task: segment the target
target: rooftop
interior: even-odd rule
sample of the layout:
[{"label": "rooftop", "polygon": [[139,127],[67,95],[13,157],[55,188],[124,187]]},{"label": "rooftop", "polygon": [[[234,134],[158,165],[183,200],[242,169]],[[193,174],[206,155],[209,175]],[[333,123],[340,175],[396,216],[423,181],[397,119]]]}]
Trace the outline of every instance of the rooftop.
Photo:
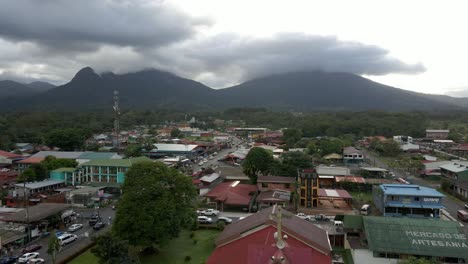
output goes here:
[{"label": "rooftop", "polygon": [[421,196],[440,197],[444,197],[444,195],[434,189],[417,185],[399,184],[383,184],[379,186],[381,187],[380,188],[386,195],[415,196]]},{"label": "rooftop", "polygon": [[433,133],[449,133],[450,131],[450,130],[434,129],[426,129],[426,132]]},{"label": "rooftop", "polygon": [[10,158],[19,158],[23,156],[17,154],[1,150],[0,151],[0,155],[1,157]]},{"label": "rooftop", "polygon": [[241,184],[237,181],[233,182],[223,182],[219,184],[203,196],[209,197],[228,205],[241,205],[245,206],[249,205],[253,193],[257,191],[256,185],[245,184]]},{"label": "rooftop", "polygon": [[[29,221],[39,221],[55,214],[61,213],[63,211],[72,207],[68,204],[48,203],[41,203],[34,206],[30,206],[28,210],[29,216]],[[22,210],[11,215],[6,218],[6,221],[19,222],[26,222],[26,210]]]},{"label": "rooftop", "polygon": [[352,197],[346,190],[334,189],[319,189],[318,191],[318,195],[319,197],[334,198],[348,199],[352,199]]},{"label": "rooftop", "polygon": [[257,180],[257,182],[262,183],[293,183],[295,182],[295,178],[293,177],[275,176],[259,176]]},{"label": "rooftop", "polygon": [[335,176],[336,183],[337,182],[345,182],[362,183],[366,183],[366,181],[363,177],[359,176],[354,176],[350,175],[352,176]]},{"label": "rooftop", "polygon": [[468,244],[466,232],[461,228],[457,222],[429,219],[394,218],[392,217],[377,217],[369,216],[363,218],[366,236],[368,241],[369,249],[375,252],[382,252],[413,255],[467,258]]},{"label": "rooftop", "polygon": [[150,152],[157,152],[172,151],[176,152],[193,151],[198,145],[191,144],[187,145],[183,144],[153,144],[155,148]]},{"label": "rooftop", "polygon": [[389,170],[385,169],[376,167],[361,167],[362,170],[374,172],[386,172]]},{"label": "rooftop", "polygon": [[444,169],[448,171],[458,173],[458,172],[462,172],[468,170],[467,165],[468,167],[468,162],[464,162],[456,161],[458,162],[453,162],[439,166],[442,169]]},{"label": "rooftop", "polygon": [[211,183],[218,179],[220,176],[220,175],[216,173],[212,173],[211,175],[207,175],[200,178],[200,181]]},{"label": "rooftop", "polygon": [[24,159],[17,162],[17,163],[26,164],[36,164],[41,162],[45,159],[41,157],[30,157],[25,159]]},{"label": "rooftop", "polygon": [[361,151],[351,146],[350,146],[343,148],[343,153],[344,155],[357,154],[362,154]]},{"label": "rooftop", "polygon": [[67,168],[63,167],[65,168],[59,168],[55,170],[51,171],[54,172],[61,172],[59,173],[68,172],[74,172],[78,169],[74,168]]},{"label": "rooftop", "polygon": [[130,167],[135,163],[145,161],[152,161],[152,160],[146,157],[136,157],[138,158],[122,159],[97,159],[86,162],[78,166],[105,166],[124,167]]},{"label": "rooftop", "polygon": [[26,187],[26,189],[34,189],[41,188],[53,185],[66,183],[64,182],[66,181],[61,180],[45,179],[47,180],[36,182],[27,182],[26,184],[22,183],[18,183],[14,185],[17,187],[23,188]]},{"label": "rooftop", "polygon": [[48,156],[53,156],[57,158],[72,159],[76,159],[85,152],[66,151],[41,151],[37,153],[31,156],[31,157],[35,157],[44,158]]},{"label": "rooftop", "polygon": [[318,175],[331,175],[335,176],[342,175],[342,176],[346,175],[350,175],[350,169],[345,167],[331,167],[323,166],[319,166],[315,168]]}]

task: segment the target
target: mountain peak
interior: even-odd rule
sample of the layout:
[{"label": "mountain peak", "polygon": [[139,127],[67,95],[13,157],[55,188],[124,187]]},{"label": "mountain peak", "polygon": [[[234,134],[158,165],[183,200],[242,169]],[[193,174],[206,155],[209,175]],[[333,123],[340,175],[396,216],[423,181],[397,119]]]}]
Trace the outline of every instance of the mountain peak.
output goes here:
[{"label": "mountain peak", "polygon": [[83,80],[83,79],[88,80],[90,80],[100,78],[100,76],[90,67],[86,67],[81,69],[80,69],[73,78],[72,81]]}]

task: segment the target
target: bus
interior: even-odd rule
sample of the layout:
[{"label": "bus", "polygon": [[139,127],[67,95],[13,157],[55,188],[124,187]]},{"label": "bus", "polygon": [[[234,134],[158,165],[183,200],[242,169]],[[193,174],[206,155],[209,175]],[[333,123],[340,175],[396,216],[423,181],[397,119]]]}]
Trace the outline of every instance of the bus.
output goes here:
[{"label": "bus", "polygon": [[364,204],[361,208],[361,215],[368,215],[370,214],[370,210],[371,208],[369,204]]},{"label": "bus", "polygon": [[468,222],[468,212],[467,212],[463,210],[458,210],[457,212],[457,216],[461,221]]}]

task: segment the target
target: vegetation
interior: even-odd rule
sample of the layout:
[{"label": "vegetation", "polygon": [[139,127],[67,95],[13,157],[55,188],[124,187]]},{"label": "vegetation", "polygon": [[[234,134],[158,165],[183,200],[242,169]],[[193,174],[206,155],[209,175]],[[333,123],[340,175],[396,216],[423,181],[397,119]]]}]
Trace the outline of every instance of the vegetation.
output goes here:
[{"label": "vegetation", "polygon": [[422,258],[410,257],[406,260],[399,261],[399,264],[436,264],[440,263],[440,262],[433,260]]},{"label": "vegetation", "polygon": [[282,159],[281,162],[275,162],[272,168],[272,174],[279,176],[288,176],[293,177],[297,176],[297,169],[303,169],[312,168],[312,162],[310,156],[302,152],[289,152],[282,155]]},{"label": "vegetation", "polygon": [[258,147],[253,147],[248,153],[243,163],[242,162],[243,171],[250,179],[253,184],[257,183],[258,174],[260,173],[264,175],[268,174],[271,170],[273,166],[271,166],[274,162],[273,156],[271,152],[265,149]]},{"label": "vegetation", "polygon": [[128,241],[121,240],[115,236],[111,232],[107,232],[103,234],[92,238],[95,245],[91,250],[94,255],[99,258],[99,264],[114,264],[139,263],[138,257],[132,256],[129,251],[129,245]]},{"label": "vegetation", "polygon": [[66,128],[62,128],[53,130],[46,135],[45,142],[48,145],[52,147],[57,147],[65,151],[73,151],[78,149],[82,149],[85,139],[91,135],[80,129]]},{"label": "vegetation", "polygon": [[157,245],[161,246],[179,235],[180,231],[184,228],[190,228],[195,220],[195,206],[193,202],[196,196],[196,192],[190,179],[173,168],[169,168],[162,163],[158,162],[140,162],[132,166],[127,173],[125,182],[122,188],[123,193],[117,209],[115,222],[113,226],[113,230],[120,239],[129,241],[129,245],[145,248],[151,248]]},{"label": "vegetation", "polygon": [[49,238],[48,245],[47,253],[51,256],[52,260],[52,263],[55,264],[56,262],[56,255],[58,251],[59,251],[61,247],[58,239],[55,233],[55,231],[52,231]]}]

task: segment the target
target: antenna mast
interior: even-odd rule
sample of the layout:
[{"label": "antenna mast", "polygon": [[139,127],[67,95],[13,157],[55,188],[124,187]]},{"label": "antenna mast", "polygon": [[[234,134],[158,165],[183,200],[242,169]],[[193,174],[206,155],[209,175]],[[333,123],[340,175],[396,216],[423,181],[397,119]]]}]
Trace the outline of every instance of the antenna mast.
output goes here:
[{"label": "antenna mast", "polygon": [[119,139],[120,133],[120,117],[119,98],[119,92],[116,90],[114,90],[113,97],[114,105],[113,103],[114,117],[114,147],[116,148],[120,148],[120,143]]}]

